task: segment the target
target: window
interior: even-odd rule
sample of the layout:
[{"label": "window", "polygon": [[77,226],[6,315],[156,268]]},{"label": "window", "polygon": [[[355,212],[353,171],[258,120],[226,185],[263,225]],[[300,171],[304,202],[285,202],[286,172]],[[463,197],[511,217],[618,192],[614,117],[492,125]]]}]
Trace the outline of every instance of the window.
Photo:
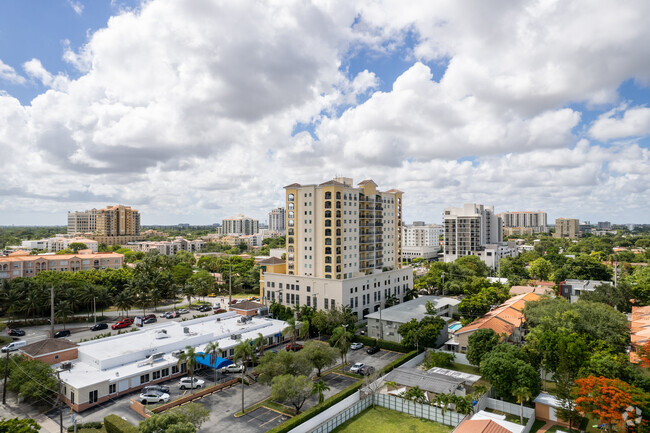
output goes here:
[{"label": "window", "polygon": [[294,194],[289,194],[288,197],[288,201],[293,202],[294,200]]},{"label": "window", "polygon": [[329,309],[329,302],[328,298],[325,298],[324,301],[324,309]]},{"label": "window", "polygon": [[309,308],[311,305],[311,298],[308,296],[306,299],[306,304]]},{"label": "window", "polygon": [[75,404],[75,396],[74,392],[71,391],[70,396],[70,400],[71,404]]},{"label": "window", "polygon": [[335,307],[335,300],[333,299],[331,299],[331,308],[334,309]]},{"label": "window", "polygon": [[140,383],[146,383],[150,381],[149,376],[149,374],[145,374],[140,376]]},{"label": "window", "polygon": [[311,287],[310,286],[306,286],[306,291],[309,292],[311,291]]},{"label": "window", "polygon": [[116,392],[116,384],[110,384],[109,387],[109,394],[117,393]]},{"label": "window", "polygon": [[173,374],[177,374],[179,370],[178,371],[178,366],[172,366],[171,368],[171,372],[172,376]]},{"label": "window", "polygon": [[169,368],[165,368],[161,370],[161,376],[164,377],[169,376]]},{"label": "window", "polygon": [[161,375],[161,372],[159,371],[154,371],[152,374],[153,380],[155,380],[160,379]]},{"label": "window", "polygon": [[97,402],[98,398],[98,391],[96,390],[89,392],[89,403],[93,403]]}]

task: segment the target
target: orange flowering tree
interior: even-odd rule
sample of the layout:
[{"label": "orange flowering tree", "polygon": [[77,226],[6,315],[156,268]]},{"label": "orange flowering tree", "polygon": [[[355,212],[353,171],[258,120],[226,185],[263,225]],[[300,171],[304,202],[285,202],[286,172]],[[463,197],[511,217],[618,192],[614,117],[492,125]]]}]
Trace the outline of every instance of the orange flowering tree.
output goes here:
[{"label": "orange flowering tree", "polygon": [[637,349],[637,355],[639,356],[641,365],[645,368],[650,368],[650,340],[643,345]]},{"label": "orange flowering tree", "polygon": [[[587,414],[591,414],[599,418],[601,424],[606,424],[611,432],[614,425],[623,427],[622,431],[626,431],[623,426],[624,422],[623,415],[628,407],[646,407],[648,396],[644,394],[642,390],[638,389],[619,379],[611,379],[603,377],[588,376],[574,381],[578,386],[575,399],[576,409]],[[647,417],[647,414],[643,413],[643,418]],[[647,431],[643,427],[642,431]]]}]

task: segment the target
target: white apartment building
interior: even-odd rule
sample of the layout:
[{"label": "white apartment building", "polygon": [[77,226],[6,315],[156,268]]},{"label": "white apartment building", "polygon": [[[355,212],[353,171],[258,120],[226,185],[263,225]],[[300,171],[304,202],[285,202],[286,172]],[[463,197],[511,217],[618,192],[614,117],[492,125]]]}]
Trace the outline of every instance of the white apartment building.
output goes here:
[{"label": "white apartment building", "polygon": [[198,252],[202,249],[205,243],[203,240],[199,239],[191,241],[181,237],[177,237],[171,241],[160,241],[152,242],[148,241],[129,243],[129,247],[134,248],[145,253],[149,251],[156,250],[162,255],[174,255],[179,251],[185,251],[193,253]]},{"label": "white apartment building", "polygon": [[284,207],[280,207],[271,210],[269,214],[269,231],[283,233],[285,232],[285,222],[286,212]]},{"label": "white apartment building", "polygon": [[81,237],[72,237],[68,235],[56,235],[56,237],[37,240],[28,240],[22,241],[20,248],[29,250],[33,249],[42,250],[46,250],[50,252],[56,252],[64,250],[74,243],[82,243],[86,245],[87,249],[94,253],[98,253],[98,242],[94,240]]},{"label": "white apartment building", "polygon": [[[493,206],[486,206],[479,204],[466,204],[461,208],[446,208],[443,215],[444,223],[444,256],[445,262],[452,262],[460,257],[468,255],[476,255],[492,267],[496,266],[500,254],[506,254],[499,246],[503,240],[503,226],[501,218],[495,215]],[[497,261],[487,259],[497,252]],[[488,249],[487,245],[497,245]]]},{"label": "white apartment building", "polygon": [[259,221],[255,219],[240,214],[236,217],[232,217],[228,219],[224,219],[222,222],[222,234],[236,234],[251,235],[259,233]]},{"label": "white apartment building", "polygon": [[432,259],[437,258],[440,247],[439,237],[444,233],[444,229],[443,225],[427,224],[421,221],[416,221],[411,225],[405,225],[403,229],[403,259],[408,262],[412,261],[415,258]]},{"label": "white apartment building", "polygon": [[[404,291],[412,286],[412,270],[400,268],[402,257],[402,192],[394,189],[384,192],[378,190],[375,181],[365,179],[354,188],[352,179],[340,177],[324,183],[308,185],[293,184],[286,187],[287,274],[264,273],[262,277],[266,300],[299,305],[314,305],[321,310],[342,305],[350,306],[359,318],[376,309],[390,295],[403,297]],[[281,286],[286,289],[288,283],[290,289],[282,296]]]},{"label": "white apartment building", "polygon": [[534,233],[545,233],[548,231],[547,220],[547,213],[540,211],[533,212],[531,211],[524,211],[520,212],[504,212],[497,215],[502,219],[504,228],[506,232],[514,234],[521,233],[521,234]]},{"label": "white apartment building", "polygon": [[70,236],[79,233],[94,233],[97,229],[97,221],[98,209],[90,209],[92,210],[68,212],[68,225],[67,232]]}]

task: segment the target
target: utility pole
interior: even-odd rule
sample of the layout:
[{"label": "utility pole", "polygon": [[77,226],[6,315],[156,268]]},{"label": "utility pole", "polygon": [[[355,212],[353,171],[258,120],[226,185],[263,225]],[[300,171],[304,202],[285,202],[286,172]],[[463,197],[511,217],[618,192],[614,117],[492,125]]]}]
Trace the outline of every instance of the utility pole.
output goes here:
[{"label": "utility pole", "polygon": [[51,324],[50,328],[51,334],[50,332],[50,337],[54,337],[54,321],[55,323],[54,316],[54,288],[52,284],[51,286],[51,316],[50,320]]},{"label": "utility pole", "polygon": [[96,298],[94,295],[93,300],[93,310],[94,324],[96,324]]},{"label": "utility pole", "polygon": [[60,372],[61,371],[57,370],[58,388],[58,401],[59,413],[60,429],[60,433],[63,433],[63,417],[62,406],[61,385]]},{"label": "utility pole", "polygon": [[6,391],[7,385],[8,371],[9,355],[10,351],[8,350],[7,349],[6,356],[5,367],[4,378],[3,393],[2,402],[5,406],[6,404]]},{"label": "utility pole", "polygon": [[229,303],[228,310],[230,310],[232,303],[232,256],[231,254],[229,261]]},{"label": "utility pole", "polygon": [[445,272],[444,271],[441,273],[442,295],[443,297],[445,294],[444,280],[445,276]]},{"label": "utility pole", "polygon": [[[380,304],[379,312],[380,330],[380,339],[383,340],[383,330],[382,313],[383,301],[381,301]],[[381,291],[380,294],[381,296]]]}]

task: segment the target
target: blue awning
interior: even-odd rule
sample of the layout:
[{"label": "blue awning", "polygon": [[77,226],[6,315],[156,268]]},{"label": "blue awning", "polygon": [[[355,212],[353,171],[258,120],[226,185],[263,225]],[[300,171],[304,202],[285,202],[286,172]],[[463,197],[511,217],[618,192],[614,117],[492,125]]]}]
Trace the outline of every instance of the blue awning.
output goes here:
[{"label": "blue awning", "polygon": [[210,361],[213,359],[210,355],[204,356],[200,355],[195,357],[196,361],[200,364],[209,367],[217,369],[233,364],[232,361],[225,358],[218,357],[214,358],[215,363]]}]

